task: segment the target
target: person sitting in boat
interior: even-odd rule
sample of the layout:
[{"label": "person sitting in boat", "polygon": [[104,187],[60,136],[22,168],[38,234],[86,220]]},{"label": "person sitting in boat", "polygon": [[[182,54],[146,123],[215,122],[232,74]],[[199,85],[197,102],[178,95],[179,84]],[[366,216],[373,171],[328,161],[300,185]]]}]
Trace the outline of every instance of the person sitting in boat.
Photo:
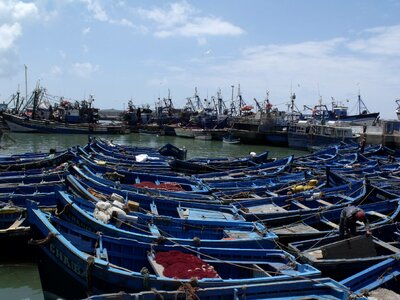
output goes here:
[{"label": "person sitting in boat", "polygon": [[366,234],[369,235],[371,234],[370,229],[369,222],[365,214],[364,210],[358,207],[354,206],[348,206],[343,209],[340,216],[339,233],[340,239],[344,238],[345,234],[352,236],[356,236],[356,231],[357,221],[363,222],[366,230]]}]

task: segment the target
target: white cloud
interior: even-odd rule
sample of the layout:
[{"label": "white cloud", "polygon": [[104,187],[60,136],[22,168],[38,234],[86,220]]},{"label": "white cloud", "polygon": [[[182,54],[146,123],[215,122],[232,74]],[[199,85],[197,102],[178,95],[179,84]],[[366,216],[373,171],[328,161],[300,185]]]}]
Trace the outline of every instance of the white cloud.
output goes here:
[{"label": "white cloud", "polygon": [[31,2],[26,2],[11,0],[0,1],[0,19],[6,22],[12,22],[24,20],[24,19],[29,20],[37,18],[39,16],[39,12],[38,8],[35,3]]},{"label": "white cloud", "polygon": [[52,66],[50,70],[50,74],[54,76],[59,76],[63,74],[63,72],[61,68],[61,67],[54,65],[56,66]]},{"label": "white cloud", "polygon": [[25,22],[30,22],[39,20],[39,9],[33,1],[0,0],[0,76],[11,77],[18,72],[19,66],[18,48],[16,47],[18,39],[23,35],[23,26]]},{"label": "white cloud", "polygon": [[176,25],[185,23],[188,19],[195,11],[192,7],[185,2],[180,3],[173,3],[169,5],[169,10],[164,10],[157,8],[150,10],[143,9],[139,9],[139,13],[144,17],[157,23],[162,27],[172,27]]},{"label": "white cloud", "polygon": [[[361,92],[365,97],[371,111],[382,111],[382,95],[387,94],[387,90],[395,91],[400,79],[398,71],[400,67],[400,61],[380,55],[370,56],[361,55],[365,48],[349,53],[344,53],[343,50],[349,41],[341,38],[324,41],[316,41],[294,44],[259,46],[244,49],[241,56],[236,59],[225,60],[220,59],[212,65],[207,64],[201,67],[202,60],[198,62],[197,70],[199,74],[211,74],[207,80],[208,84],[217,84],[226,85],[226,82],[241,83],[243,92],[250,91],[251,98],[259,91],[272,90],[271,99],[275,104],[288,102],[291,82],[295,83],[294,90],[298,96],[296,100],[299,108],[304,104],[312,105],[317,103],[319,85],[326,104],[332,96],[339,100],[344,100],[349,97],[352,102],[351,107],[355,104],[356,96],[358,89],[357,82],[360,82]],[[194,82],[199,82],[206,79],[196,78],[190,78]],[[384,99],[387,103],[394,99]],[[384,106],[389,108],[389,103]]]},{"label": "white cloud", "polygon": [[256,55],[260,53],[263,53],[267,55],[283,55],[315,57],[319,57],[328,55],[336,51],[338,47],[342,46],[346,39],[340,38],[331,39],[331,40],[316,42],[318,41],[311,41],[294,44],[278,45],[271,44],[273,45],[255,47],[247,48],[243,51],[245,55]]},{"label": "white cloud", "polygon": [[20,24],[19,23],[15,23],[11,25],[7,24],[3,24],[0,28],[0,49],[4,49],[2,50],[8,49],[12,47],[15,41],[22,33],[22,29]]},{"label": "white cloud", "polygon": [[67,54],[62,50],[59,50],[59,54],[61,58],[65,60],[67,58]]},{"label": "white cloud", "polygon": [[163,77],[165,78],[157,78],[151,79],[147,81],[147,85],[151,87],[157,87],[164,86],[168,84],[168,82],[167,78]]},{"label": "white cloud", "polygon": [[84,3],[86,3],[88,11],[92,14],[93,18],[100,21],[109,21],[108,15],[99,2],[95,0],[83,0]]},{"label": "white cloud", "polygon": [[22,2],[18,2],[17,1],[13,7],[12,14],[13,18],[17,20],[27,18],[33,18],[38,16],[38,11],[39,13],[37,6],[33,3],[28,3]]},{"label": "white cloud", "polygon": [[370,54],[389,55],[397,56],[400,55],[400,24],[395,26],[383,27],[374,28],[366,31],[364,33],[369,35],[369,37],[362,39],[358,39],[353,42],[349,43],[348,47],[352,50]]},{"label": "white cloud", "polygon": [[[225,35],[240,35],[244,33],[244,30],[233,24],[216,17],[206,16],[197,16],[201,13],[185,2],[170,4],[169,9],[165,10],[158,8],[150,10],[140,9],[139,12],[142,17],[152,21],[156,24],[155,36],[161,38],[165,38],[173,36],[194,37],[214,36]],[[200,44],[206,40],[198,40]]]},{"label": "white cloud", "polygon": [[[117,19],[110,18],[106,10],[101,4],[99,1],[95,0],[82,0],[86,5],[87,6],[87,10],[91,13],[93,18],[99,21],[117,25],[129,27],[134,28],[140,32],[143,30],[139,27],[136,27],[133,23],[125,18]],[[117,2],[117,6],[121,6],[122,4]]]},{"label": "white cloud", "polygon": [[72,69],[73,73],[78,76],[83,78],[87,78],[91,76],[93,74],[99,71],[99,66],[97,65],[93,65],[90,63],[86,62],[84,63],[77,63],[73,64]]},{"label": "white cloud", "polygon": [[241,28],[230,23],[216,18],[205,17],[203,18],[198,18],[193,21],[195,22],[190,22],[181,27],[176,30],[180,35],[185,36],[189,36],[212,35],[239,35],[245,33]]},{"label": "white cloud", "polygon": [[197,40],[198,45],[202,46],[207,45],[207,39],[204,37],[198,37]]},{"label": "white cloud", "polygon": [[83,35],[87,35],[89,32],[90,34],[91,28],[89,27],[87,27],[83,29],[82,32]]}]

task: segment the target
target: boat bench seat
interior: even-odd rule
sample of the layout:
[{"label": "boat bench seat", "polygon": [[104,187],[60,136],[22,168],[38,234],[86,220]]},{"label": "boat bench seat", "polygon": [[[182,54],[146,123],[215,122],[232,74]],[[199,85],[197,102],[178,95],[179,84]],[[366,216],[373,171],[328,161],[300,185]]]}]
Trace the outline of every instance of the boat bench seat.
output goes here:
[{"label": "boat bench seat", "polygon": [[328,206],[332,206],[333,204],[324,200],[320,199],[317,199],[316,202],[317,202],[324,205]]},{"label": "boat bench seat", "polygon": [[310,210],[310,208],[303,204],[298,201],[292,201],[292,203],[302,209],[309,210]]},{"label": "boat bench seat", "polygon": [[14,230],[18,228],[25,220],[25,218],[20,218],[22,219],[17,219],[13,224],[8,227],[8,230]]},{"label": "boat bench seat", "polygon": [[321,222],[322,222],[330,226],[331,227],[333,227],[335,229],[339,229],[339,225],[337,225],[337,224],[330,221],[325,218],[321,218]]},{"label": "boat bench seat", "polygon": [[366,212],[367,214],[378,217],[383,219],[387,219],[389,218],[388,216],[383,214],[376,211],[370,211]]}]

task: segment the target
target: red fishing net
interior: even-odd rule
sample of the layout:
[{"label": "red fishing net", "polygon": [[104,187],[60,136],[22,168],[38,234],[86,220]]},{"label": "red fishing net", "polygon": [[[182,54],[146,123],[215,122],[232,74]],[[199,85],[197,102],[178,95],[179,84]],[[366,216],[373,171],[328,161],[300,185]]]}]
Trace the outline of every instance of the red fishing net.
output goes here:
[{"label": "red fishing net", "polygon": [[219,277],[217,273],[214,268],[199,258],[193,255],[180,252],[180,251],[173,250],[166,252],[157,252],[155,258],[156,262],[164,267],[163,275],[167,277],[179,279],[189,279],[195,277],[199,279],[206,278],[215,278]]}]

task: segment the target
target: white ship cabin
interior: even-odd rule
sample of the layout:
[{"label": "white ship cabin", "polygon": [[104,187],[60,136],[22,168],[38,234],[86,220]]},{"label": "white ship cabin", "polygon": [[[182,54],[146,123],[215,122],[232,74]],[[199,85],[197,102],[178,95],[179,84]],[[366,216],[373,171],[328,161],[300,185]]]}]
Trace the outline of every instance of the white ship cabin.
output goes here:
[{"label": "white ship cabin", "polygon": [[352,133],[354,132],[351,127],[338,126],[340,124],[334,121],[330,121],[325,125],[317,124],[313,124],[309,121],[298,121],[297,123],[292,125],[289,130],[290,131],[297,134],[302,134],[306,135],[310,134],[324,136],[336,137],[349,138],[356,137],[357,135]]}]

